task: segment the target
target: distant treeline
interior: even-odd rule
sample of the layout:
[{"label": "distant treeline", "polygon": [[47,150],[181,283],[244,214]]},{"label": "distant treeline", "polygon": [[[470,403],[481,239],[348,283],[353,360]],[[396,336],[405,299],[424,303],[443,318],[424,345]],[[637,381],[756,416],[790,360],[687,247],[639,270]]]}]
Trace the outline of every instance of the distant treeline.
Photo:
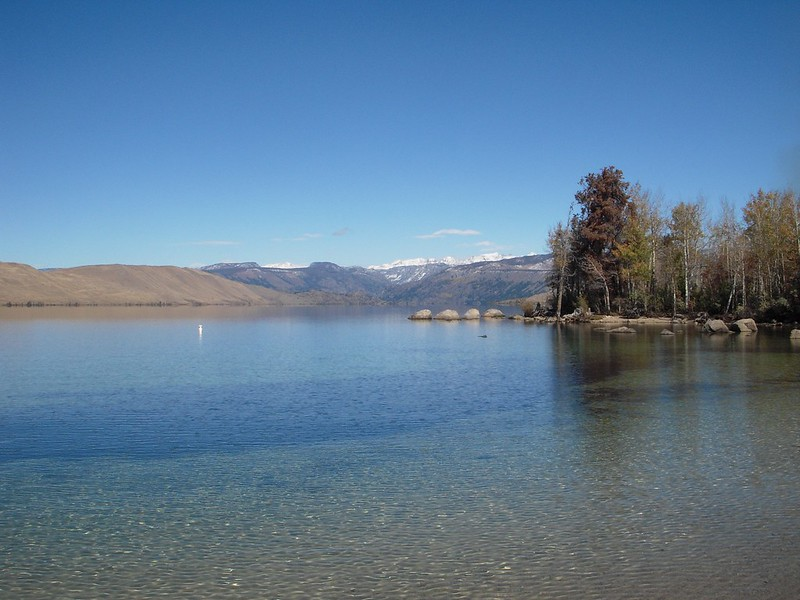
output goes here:
[{"label": "distant treeline", "polygon": [[549,231],[548,244],[555,260],[552,278],[553,308],[559,316],[580,308],[608,314],[613,312],[625,315],[696,313],[750,317],[763,321],[787,321],[800,319],[800,198],[792,191],[759,191],[750,197],[740,214],[727,202],[723,202],[719,216],[713,221],[708,218],[706,201],[680,202],[666,214],[662,213],[662,201],[637,184],[626,182],[621,171],[610,165],[598,173],[591,173],[582,178],[566,222],[560,222]]}]

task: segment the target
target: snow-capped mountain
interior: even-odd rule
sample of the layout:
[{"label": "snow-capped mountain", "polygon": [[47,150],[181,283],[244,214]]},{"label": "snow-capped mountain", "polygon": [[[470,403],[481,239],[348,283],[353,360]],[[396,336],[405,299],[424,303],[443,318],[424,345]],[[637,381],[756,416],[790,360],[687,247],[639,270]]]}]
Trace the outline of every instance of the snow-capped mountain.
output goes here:
[{"label": "snow-capped mountain", "polygon": [[289,293],[320,292],[348,296],[349,300],[357,303],[432,304],[457,302],[478,306],[516,298],[523,298],[545,291],[552,264],[551,255],[532,255],[517,257],[506,257],[496,254],[487,254],[460,260],[452,258],[399,260],[388,264],[368,267],[343,267],[330,263],[312,263],[306,267],[272,266],[260,266],[255,263],[224,263],[207,266],[202,269],[232,280]]},{"label": "snow-capped mountain", "polygon": [[386,280],[396,285],[414,281],[419,281],[432,274],[438,273],[456,264],[456,260],[448,257],[444,259],[419,259],[399,260],[392,263],[381,265],[368,267],[368,270],[378,273],[384,276]]},{"label": "snow-capped mountain", "polygon": [[388,281],[396,285],[420,281],[426,277],[439,273],[453,266],[468,265],[477,263],[497,261],[514,257],[510,256],[504,256],[498,253],[489,253],[460,260],[452,257],[436,258],[419,258],[399,260],[381,265],[377,265],[366,267],[370,270],[382,272]]},{"label": "snow-capped mountain", "polygon": [[483,262],[495,261],[515,257],[511,255],[502,255],[498,253],[487,253],[460,260],[452,257],[436,258],[418,258],[399,260],[380,265],[369,266],[368,269],[379,270],[388,270],[399,267],[414,267],[425,266],[433,264],[450,266],[468,264]]}]

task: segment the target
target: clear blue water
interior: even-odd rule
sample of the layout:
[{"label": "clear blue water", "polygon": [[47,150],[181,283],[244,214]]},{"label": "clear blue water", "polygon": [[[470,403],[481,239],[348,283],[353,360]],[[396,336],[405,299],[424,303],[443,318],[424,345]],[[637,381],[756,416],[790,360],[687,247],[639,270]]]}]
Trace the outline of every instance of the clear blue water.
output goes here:
[{"label": "clear blue water", "polygon": [[0,314],[0,598],[610,598],[795,598],[800,580],[800,345],[790,343],[787,331],[761,331],[753,336],[708,337],[685,327],[674,338],[658,335],[662,327],[641,327],[635,336],[610,335],[586,326],[525,325],[508,321],[445,323],[413,322],[394,309],[77,309],[5,310]]}]

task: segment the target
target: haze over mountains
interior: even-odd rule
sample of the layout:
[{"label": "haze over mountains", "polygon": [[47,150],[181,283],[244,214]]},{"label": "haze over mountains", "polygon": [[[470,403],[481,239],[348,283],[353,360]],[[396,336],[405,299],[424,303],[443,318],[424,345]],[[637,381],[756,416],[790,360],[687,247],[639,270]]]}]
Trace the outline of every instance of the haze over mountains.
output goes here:
[{"label": "haze over mountains", "polygon": [[161,266],[100,265],[42,271],[19,263],[0,263],[0,305],[185,305],[189,304],[254,305],[371,304],[482,306],[506,302],[545,292],[551,263],[549,254],[508,258],[476,257],[476,262],[460,262],[453,259],[419,259],[369,267],[344,267],[328,262],[313,263],[306,267],[281,268],[260,266],[256,263],[221,263],[197,269]]}]

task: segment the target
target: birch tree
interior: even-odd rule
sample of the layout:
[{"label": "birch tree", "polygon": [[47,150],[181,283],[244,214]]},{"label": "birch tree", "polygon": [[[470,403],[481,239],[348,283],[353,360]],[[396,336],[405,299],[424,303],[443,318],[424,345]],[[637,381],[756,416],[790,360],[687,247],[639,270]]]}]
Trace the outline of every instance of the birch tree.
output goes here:
[{"label": "birch tree", "polygon": [[631,186],[630,200],[627,211],[627,217],[624,222],[621,238],[616,244],[614,252],[619,261],[620,274],[628,300],[635,306],[641,304],[644,311],[648,311],[653,289],[655,274],[656,250],[660,242],[661,233],[658,224],[661,220],[650,202],[650,194],[637,183]]},{"label": "birch tree", "polygon": [[553,257],[553,268],[554,270],[552,284],[556,291],[556,318],[561,318],[562,305],[568,269],[571,262],[571,255],[572,243],[570,230],[564,226],[562,222],[558,222],[555,228],[550,230],[548,236],[548,245]]},{"label": "birch tree", "polygon": [[744,296],[743,287],[746,280],[745,266],[746,239],[743,234],[742,227],[736,216],[735,209],[730,203],[723,201],[720,216],[716,223],[711,226],[709,233],[710,248],[708,269],[709,273],[708,280],[713,288],[709,292],[709,296],[715,296],[720,307],[724,306],[724,313],[730,313],[735,306],[735,299],[740,295],[743,299],[741,305],[744,306]]},{"label": "birch tree", "polygon": [[800,265],[800,231],[797,202],[792,192],[765,191],[760,190],[750,198],[743,210],[745,231],[749,245],[754,276],[754,294],[758,302],[757,309],[763,309],[782,297],[786,303],[793,294],[794,285],[798,280],[798,269]]},{"label": "birch tree", "polygon": [[703,222],[704,206],[701,200],[694,203],[681,202],[672,209],[670,225],[670,238],[680,256],[680,261],[682,269],[682,277],[684,285],[684,304],[687,312],[692,311],[691,295],[700,262],[702,245],[704,238]]}]

